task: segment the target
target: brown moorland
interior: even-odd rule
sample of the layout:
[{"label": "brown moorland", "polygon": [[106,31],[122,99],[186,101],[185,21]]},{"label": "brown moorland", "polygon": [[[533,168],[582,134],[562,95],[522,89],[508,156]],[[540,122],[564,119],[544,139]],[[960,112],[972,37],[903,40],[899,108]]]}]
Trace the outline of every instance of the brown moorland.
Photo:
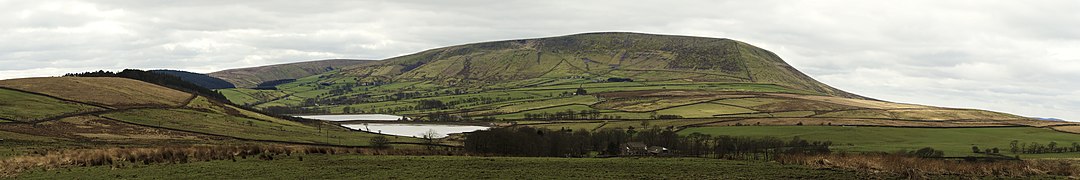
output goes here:
[{"label": "brown moorland", "polygon": [[39,93],[56,97],[61,99],[117,108],[137,107],[180,106],[193,96],[191,94],[148,83],[132,79],[109,77],[46,77],[44,78],[29,78],[5,80],[0,81],[0,87],[4,87]]}]

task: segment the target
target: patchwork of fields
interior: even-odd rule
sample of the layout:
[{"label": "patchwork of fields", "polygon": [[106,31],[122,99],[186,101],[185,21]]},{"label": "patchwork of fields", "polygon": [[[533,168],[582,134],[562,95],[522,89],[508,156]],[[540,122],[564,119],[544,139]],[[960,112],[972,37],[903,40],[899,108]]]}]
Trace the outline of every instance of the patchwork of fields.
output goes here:
[{"label": "patchwork of fields", "polygon": [[[657,82],[584,82],[585,79],[561,81],[554,79],[539,82],[553,82],[532,87],[509,87],[494,89],[458,88],[447,87],[430,82],[405,82],[363,86],[343,85],[334,83],[355,83],[353,79],[307,77],[295,82],[278,86],[279,90],[228,90],[224,91],[260,91],[284,96],[252,96],[247,93],[225,93],[229,98],[245,102],[264,102],[254,107],[265,108],[274,106],[307,108],[331,114],[346,113],[378,113],[403,115],[422,118],[433,112],[449,112],[463,117],[488,118],[504,121],[538,120],[534,118],[560,113],[567,114],[557,119],[584,119],[635,120],[677,118],[707,119],[712,118],[742,118],[748,123],[765,123],[773,125],[794,125],[801,120],[814,124],[834,123],[856,125],[905,126],[939,125],[944,126],[999,126],[1030,125],[1029,119],[1007,114],[979,110],[944,108],[869,100],[835,97],[768,84],[694,82],[669,81]],[[317,99],[347,99],[373,101],[336,105],[331,102],[313,107],[303,101]],[[437,101],[447,104],[446,108],[424,109],[416,107],[420,101]],[[588,92],[588,95],[573,95],[579,87]],[[800,120],[767,121],[778,118],[799,118]],[[401,94],[413,94],[406,98]]]}]

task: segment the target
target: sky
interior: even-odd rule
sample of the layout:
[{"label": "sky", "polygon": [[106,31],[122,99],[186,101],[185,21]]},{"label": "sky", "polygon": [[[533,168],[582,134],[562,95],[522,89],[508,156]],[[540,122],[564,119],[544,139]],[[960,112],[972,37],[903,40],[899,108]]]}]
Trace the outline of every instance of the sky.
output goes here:
[{"label": "sky", "polygon": [[947,0],[870,1],[864,0],[724,0],[690,1],[670,0],[650,1],[598,0],[538,1],[534,0],[376,1],[294,1],[288,0],[242,1],[203,0],[167,1],[138,0],[64,1],[36,0],[30,1],[0,0],[0,79],[61,75],[65,73],[97,70],[146,69],[176,69],[204,73],[226,69],[331,58],[371,59],[378,60],[444,46],[487,41],[557,36],[588,32],[618,31],[727,38],[745,42],[773,51],[801,71],[822,82],[853,93],[888,101],[949,107],[986,109],[1026,116],[1080,120],[1080,12],[1080,0],[1032,0],[1028,1],[984,0],[955,1]]}]

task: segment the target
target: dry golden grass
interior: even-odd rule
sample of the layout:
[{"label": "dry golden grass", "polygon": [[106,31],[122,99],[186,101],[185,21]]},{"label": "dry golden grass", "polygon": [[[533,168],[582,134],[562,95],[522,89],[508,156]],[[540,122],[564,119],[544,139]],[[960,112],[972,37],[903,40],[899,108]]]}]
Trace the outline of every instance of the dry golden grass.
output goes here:
[{"label": "dry golden grass", "polygon": [[787,164],[805,165],[822,168],[835,168],[875,173],[886,173],[916,178],[924,178],[928,175],[960,175],[970,177],[1023,177],[1052,175],[1057,176],[1067,176],[1073,178],[1080,176],[1080,166],[1075,162],[1064,160],[1026,160],[982,162],[921,158],[903,155],[875,153],[871,154],[834,154],[812,155],[780,155],[776,161]]},{"label": "dry golden grass", "polygon": [[641,91],[626,91],[598,93],[594,95],[596,96],[609,99],[591,106],[599,109],[610,109],[635,112],[643,112],[654,111],[667,108],[711,101],[720,99],[743,98],[757,96],[754,94],[732,92],[710,91],[655,90],[645,90]]},{"label": "dry golden grass", "polygon": [[1072,126],[1060,126],[1052,127],[1050,128],[1059,131],[1073,133],[1080,134],[1080,125],[1074,125]]},{"label": "dry golden grass", "polygon": [[772,93],[768,95],[802,99],[814,101],[818,101],[850,106],[867,108],[880,109],[887,109],[910,108],[933,108],[928,106],[909,104],[896,103],[880,101],[844,98],[840,97],[807,95],[775,93]]},{"label": "dry golden grass", "polygon": [[993,121],[945,121],[941,122],[923,121],[904,121],[880,119],[835,118],[756,118],[754,119],[749,119],[711,123],[703,126],[723,126],[746,125],[768,125],[772,126],[781,125],[796,125],[800,123],[810,126],[811,125],[854,126],[879,126],[902,127],[985,127],[1008,126],[1013,126],[1013,124]]},{"label": "dry golden grass", "polygon": [[935,108],[933,109],[910,109],[888,110],[893,116],[899,119],[937,120],[969,120],[973,119],[982,120],[1011,120],[1028,119],[1013,115],[988,111],[979,110]]},{"label": "dry golden grass", "polygon": [[[1080,123],[1074,122],[1063,122],[1051,121],[1035,120],[1025,119],[1023,120],[1003,121],[1005,122],[1020,125],[1030,126],[1037,127],[1060,126],[1080,126]],[[1076,131],[1074,131],[1080,133],[1080,130]]]},{"label": "dry golden grass", "polygon": [[789,101],[782,101],[759,105],[748,108],[760,111],[767,112],[790,111],[824,111],[847,110],[852,110],[861,108],[857,107],[817,101],[807,100],[791,100]]},{"label": "dry golden grass", "polygon": [[44,77],[42,78],[30,78],[6,80],[0,81],[0,86],[27,91],[35,92],[86,103],[117,107],[158,106],[180,106],[191,94],[132,79],[109,77]]},{"label": "dry golden grass", "polygon": [[850,110],[830,112],[817,115],[814,117],[835,118],[896,118],[893,114],[888,112],[887,110],[875,109],[859,109],[857,110]]}]

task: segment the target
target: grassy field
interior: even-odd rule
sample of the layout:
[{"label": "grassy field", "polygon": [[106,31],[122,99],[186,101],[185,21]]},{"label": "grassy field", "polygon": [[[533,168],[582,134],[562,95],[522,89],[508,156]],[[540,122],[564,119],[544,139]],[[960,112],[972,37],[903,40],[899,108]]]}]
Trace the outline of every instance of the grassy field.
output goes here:
[{"label": "grassy field", "polygon": [[[787,139],[797,136],[803,139],[814,140],[826,140],[834,142],[834,150],[891,152],[904,149],[913,150],[924,147],[931,147],[944,151],[946,156],[962,156],[973,155],[971,147],[976,146],[985,149],[997,147],[1002,154],[1013,155],[1008,151],[1012,140],[1029,143],[1036,142],[1045,145],[1052,141],[1056,142],[1062,146],[1070,146],[1074,142],[1080,143],[1080,135],[1059,132],[1047,129],[1022,127],[994,128],[903,128],[867,127],[811,126],[728,126],[726,127],[707,127],[689,128],[679,132],[684,135],[694,133],[700,133],[714,135],[749,136],[773,136]],[[1080,153],[1058,153],[1034,155],[1020,154],[1021,157],[1080,157]]]},{"label": "grassy field", "polygon": [[0,118],[22,121],[28,121],[42,119],[70,113],[84,112],[101,109],[92,106],[64,101],[49,97],[9,90],[4,89],[0,89],[0,99],[4,99],[0,103]]},{"label": "grassy field", "polygon": [[[293,123],[285,123],[201,112],[183,109],[149,109],[147,110],[136,110],[107,114],[103,116],[131,123],[157,127],[188,130],[203,133],[228,136],[248,139],[330,144],[347,145],[367,145],[372,137],[376,135],[328,127],[322,128]],[[396,138],[395,141],[407,141],[411,138]]]},{"label": "grassy field", "polygon": [[554,123],[550,124],[544,124],[528,125],[529,127],[540,128],[544,128],[554,130],[568,129],[571,130],[585,130],[589,131],[594,129],[601,125],[603,123]]},{"label": "grassy field", "polygon": [[22,173],[18,179],[264,179],[268,178],[275,179],[746,179],[858,179],[870,175],[847,171],[812,169],[808,167],[764,162],[750,162],[692,158],[552,158],[494,157],[428,156],[372,156],[350,155],[298,155],[278,156],[272,161],[259,160],[255,158],[239,159],[235,162],[229,161],[198,162],[183,164],[157,164],[115,169],[106,166],[98,167],[82,167],[49,171],[35,171]]},{"label": "grassy field", "polygon": [[499,112],[510,113],[524,111],[522,110],[540,109],[550,107],[566,105],[575,104],[588,105],[592,104],[596,102],[597,98],[592,96],[571,96],[573,97],[561,98],[532,102],[525,103],[507,106],[502,107],[497,110]]},{"label": "grassy field", "polygon": [[270,100],[276,98],[281,97],[286,95],[283,91],[269,90],[264,90],[246,89],[234,88],[232,89],[222,89],[218,91],[228,98],[233,103],[242,105],[247,104],[253,104]]}]

